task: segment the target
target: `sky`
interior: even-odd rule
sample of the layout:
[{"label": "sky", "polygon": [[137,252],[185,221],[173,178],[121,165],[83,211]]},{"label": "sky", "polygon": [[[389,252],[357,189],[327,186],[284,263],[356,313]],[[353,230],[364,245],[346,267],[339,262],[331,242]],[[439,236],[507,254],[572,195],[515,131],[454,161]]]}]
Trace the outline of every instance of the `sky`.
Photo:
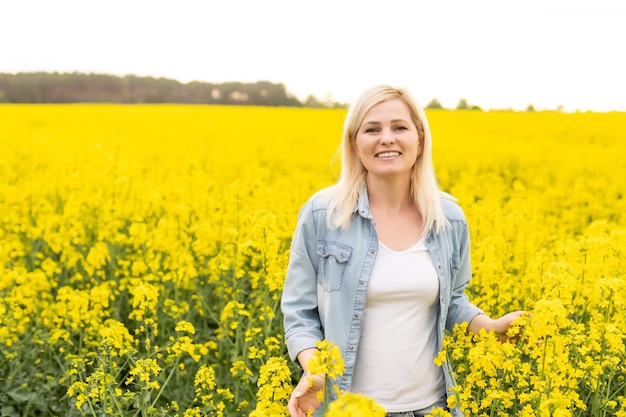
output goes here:
[{"label": "sky", "polygon": [[384,83],[408,88],[423,106],[435,97],[446,107],[455,107],[461,98],[484,109],[501,108],[526,109],[531,103],[537,110],[562,108],[567,111],[626,111],[626,2],[619,0],[526,0],[522,1],[468,0],[318,0],[314,1],[296,0],[106,0],[18,0],[0,2],[0,72],[11,73],[32,71],[85,72],[174,78],[182,82],[269,81],[281,84],[303,101],[310,93],[321,99],[350,102],[369,86]]}]

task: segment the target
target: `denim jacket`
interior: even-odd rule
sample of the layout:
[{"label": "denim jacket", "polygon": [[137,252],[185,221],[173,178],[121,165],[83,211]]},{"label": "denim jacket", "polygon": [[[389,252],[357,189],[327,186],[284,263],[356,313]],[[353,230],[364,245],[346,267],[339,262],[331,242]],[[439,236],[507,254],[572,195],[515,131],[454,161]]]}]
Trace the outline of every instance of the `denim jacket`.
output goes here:
[{"label": "denim jacket", "polygon": [[[284,318],[285,338],[290,358],[297,362],[297,354],[307,348],[315,347],[316,340],[328,339],[338,346],[345,364],[345,371],[334,383],[343,391],[350,390],[360,338],[368,284],[378,250],[378,238],[369,207],[367,192],[365,187],[361,192],[348,229],[332,229],[327,226],[326,217],[328,198],[325,192],[317,193],[301,208],[291,246],[290,258],[281,303]],[[437,327],[437,349],[441,350],[445,330],[452,331],[454,324],[471,321],[481,310],[470,303],[464,291],[471,278],[468,226],[463,212],[457,204],[442,197],[441,204],[449,225],[439,234],[431,230],[426,237],[426,245],[433,259],[439,280],[439,295],[440,309]],[[442,366],[448,391],[456,383],[451,369],[447,360]],[[463,416],[458,407],[451,411],[454,416]]]}]

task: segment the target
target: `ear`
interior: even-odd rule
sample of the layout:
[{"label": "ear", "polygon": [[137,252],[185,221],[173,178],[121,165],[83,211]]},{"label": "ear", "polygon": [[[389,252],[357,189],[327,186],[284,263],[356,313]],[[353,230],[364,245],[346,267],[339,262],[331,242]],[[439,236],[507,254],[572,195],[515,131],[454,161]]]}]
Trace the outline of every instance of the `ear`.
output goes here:
[{"label": "ear", "polygon": [[358,148],[356,139],[352,140],[351,139],[351,144],[354,151],[358,159],[360,159],[360,155],[359,150]]}]

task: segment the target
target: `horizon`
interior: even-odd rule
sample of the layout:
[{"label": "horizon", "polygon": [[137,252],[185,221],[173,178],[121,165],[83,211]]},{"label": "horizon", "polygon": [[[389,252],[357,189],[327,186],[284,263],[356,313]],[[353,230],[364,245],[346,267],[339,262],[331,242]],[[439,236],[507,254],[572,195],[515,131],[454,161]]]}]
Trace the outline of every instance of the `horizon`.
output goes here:
[{"label": "horizon", "polygon": [[[157,80],[161,79],[178,82],[182,85],[187,85],[195,82],[213,84],[233,83],[250,84],[269,82],[278,85],[283,85],[287,94],[297,98],[303,105],[308,97],[299,97],[294,94],[286,83],[282,82],[274,82],[266,80],[258,80],[246,82],[235,80],[231,80],[220,82],[193,80],[185,82],[175,78],[149,75],[139,75],[130,73],[121,75],[119,74],[92,72],[70,71],[24,71],[22,72],[0,72],[0,75],[43,74],[51,75],[56,74],[63,76],[68,75],[92,75],[116,77],[121,79],[127,77],[148,78]],[[466,110],[495,111],[552,111],[568,113],[583,112],[593,112],[597,113],[614,112],[626,112],[626,110],[608,110],[604,111],[573,109],[567,110],[561,104],[555,108],[537,108],[531,101],[525,109],[515,109],[511,107],[497,108],[489,108],[483,107],[480,103],[472,102],[463,97],[459,97],[456,104],[452,106],[446,106],[442,104],[438,97],[433,97],[425,102],[418,101],[422,107],[427,108],[433,101],[437,101],[441,105],[443,110],[457,110],[461,101],[465,101],[468,107]],[[325,102],[323,97],[320,97],[310,94],[321,103],[325,104],[329,108],[335,105],[348,106],[350,102],[341,102],[337,101],[329,102]],[[184,102],[172,102],[169,104],[187,104]],[[160,103],[148,103],[142,104],[168,104],[168,102]],[[35,104],[55,104],[46,102],[44,103],[32,103]],[[23,103],[2,103],[5,104],[25,104]],[[428,108],[428,110],[434,110],[438,108]],[[241,104],[244,105],[252,105],[250,104]]]}]

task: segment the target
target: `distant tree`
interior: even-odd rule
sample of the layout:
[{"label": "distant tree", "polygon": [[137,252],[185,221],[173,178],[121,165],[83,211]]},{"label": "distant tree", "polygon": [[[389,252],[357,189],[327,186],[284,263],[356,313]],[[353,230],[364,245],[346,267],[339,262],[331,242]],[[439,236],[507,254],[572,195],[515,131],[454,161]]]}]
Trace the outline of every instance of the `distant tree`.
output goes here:
[{"label": "distant tree", "polygon": [[314,108],[318,108],[325,107],[323,103],[318,100],[314,95],[310,94],[309,94],[305,100],[303,104],[306,107]]},{"label": "distant tree", "polygon": [[531,104],[530,103],[526,109],[527,112],[533,112],[535,111],[535,107]]},{"label": "distant tree", "polygon": [[477,105],[470,105],[466,99],[464,98],[463,98],[459,100],[459,102],[456,107],[457,110],[475,110],[482,111],[481,107]]},{"label": "distant tree", "polygon": [[466,99],[462,98],[459,102],[456,107],[457,110],[467,110],[469,109],[469,105]]},{"label": "distant tree", "polygon": [[349,104],[334,101],[332,95],[329,93],[325,95],[323,100],[318,99],[315,95],[309,94],[302,104],[306,107],[313,108],[333,108],[337,109],[342,108],[347,108]]},{"label": "distant tree", "polygon": [[443,109],[443,107],[439,100],[437,98],[433,98],[426,106],[425,108],[428,109]]}]

